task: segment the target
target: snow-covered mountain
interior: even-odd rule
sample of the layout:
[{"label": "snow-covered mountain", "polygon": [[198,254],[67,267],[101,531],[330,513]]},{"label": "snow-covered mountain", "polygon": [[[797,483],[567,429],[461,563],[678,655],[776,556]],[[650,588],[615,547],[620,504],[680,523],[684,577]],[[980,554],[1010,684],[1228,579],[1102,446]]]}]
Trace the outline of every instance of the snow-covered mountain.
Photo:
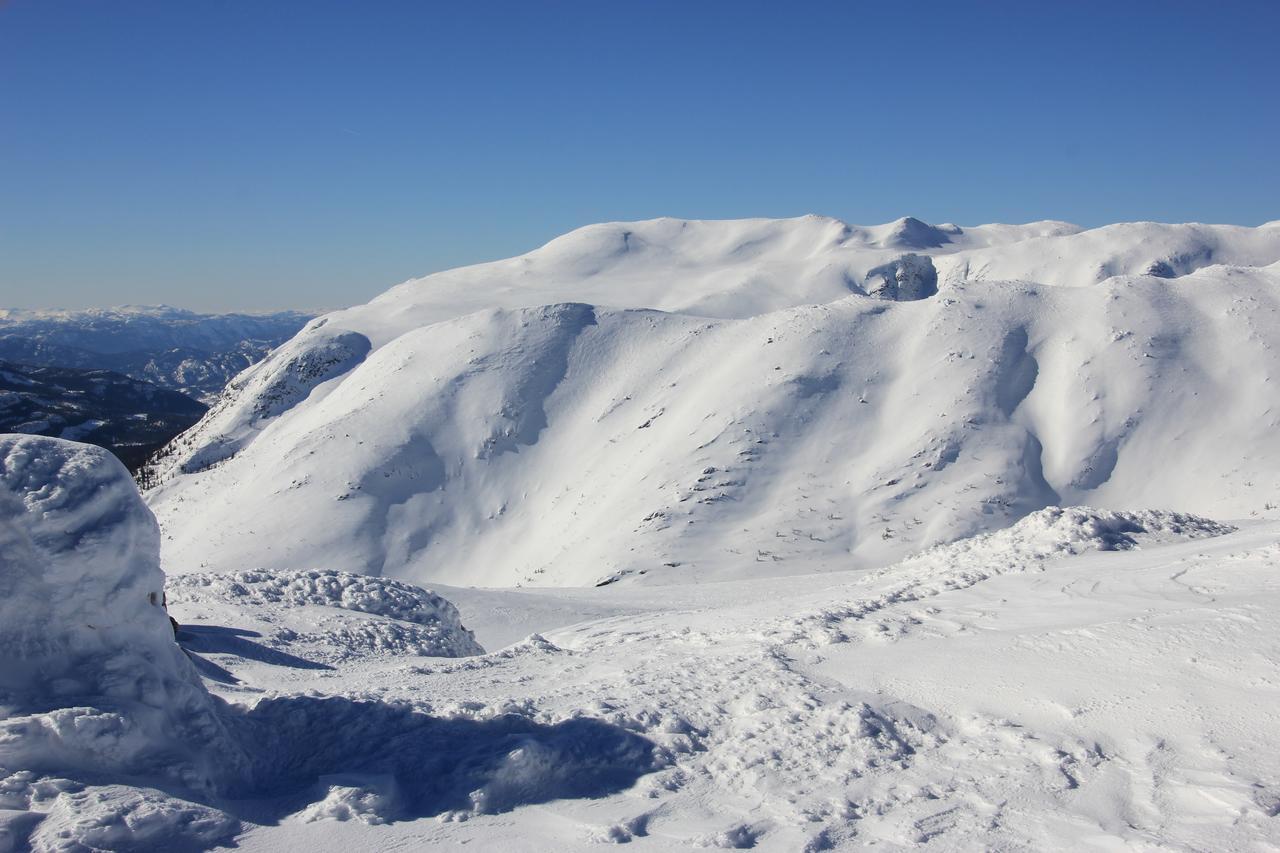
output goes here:
[{"label": "snow-covered mountain", "polygon": [[83,369],[107,369],[212,403],[230,379],[296,333],[313,315],[293,311],[268,314],[200,314],[166,306],[124,306],[115,308],[74,311],[0,309],[0,358],[31,365]]},{"label": "snow-covered mountain", "polygon": [[868,228],[812,216],[798,219],[701,222],[666,219],[585,227],[515,259],[444,272],[397,286],[370,303],[317,318],[289,343],[234,380],[225,399],[166,452],[149,499],[167,533],[164,556],[172,570],[331,567],[423,581],[492,585],[586,585],[641,578],[669,583],[878,565],[931,545],[1002,526],[1046,505],[1083,503],[1112,508],[1172,507],[1223,517],[1241,517],[1275,499],[1280,486],[1280,263],[1280,223],[1249,227],[1136,223],[1086,230],[1056,222],[964,228],[905,220]]}]

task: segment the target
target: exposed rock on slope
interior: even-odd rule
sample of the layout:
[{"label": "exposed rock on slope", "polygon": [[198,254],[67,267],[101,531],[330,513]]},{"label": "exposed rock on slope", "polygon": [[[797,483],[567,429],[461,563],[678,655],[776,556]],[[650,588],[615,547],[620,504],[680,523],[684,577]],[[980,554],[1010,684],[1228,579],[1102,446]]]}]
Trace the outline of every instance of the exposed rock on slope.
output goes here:
[{"label": "exposed rock on slope", "polygon": [[[643,578],[690,582],[881,564],[927,546],[1000,527],[1047,505],[1081,503],[1118,508],[1172,505],[1223,518],[1260,509],[1280,486],[1280,450],[1271,436],[1280,424],[1280,227],[1129,224],[1084,231],[1062,223],[936,228],[906,221],[868,228],[807,216],[783,221],[613,223],[580,229],[520,258],[442,273],[395,287],[369,304],[327,315],[236,381],[237,392],[170,448],[148,497],[167,532],[166,558],[180,570],[333,566],[352,571],[458,584],[584,585]],[[1175,278],[1143,275],[1156,261],[1166,261]],[[303,376],[290,366],[328,364]]]},{"label": "exposed rock on slope", "polygon": [[869,295],[897,301],[909,301],[927,298],[937,293],[937,272],[930,258],[914,254],[907,254],[889,263],[873,269],[867,273],[866,290]]}]

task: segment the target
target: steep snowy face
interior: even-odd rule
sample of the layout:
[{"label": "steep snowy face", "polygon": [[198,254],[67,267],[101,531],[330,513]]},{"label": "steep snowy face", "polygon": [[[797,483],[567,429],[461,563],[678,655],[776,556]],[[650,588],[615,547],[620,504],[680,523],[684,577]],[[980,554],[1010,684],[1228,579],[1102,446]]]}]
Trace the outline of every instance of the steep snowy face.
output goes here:
[{"label": "steep snowy face", "polygon": [[1280,421],[1280,228],[1135,224],[1084,231],[1065,224],[930,226],[912,219],[868,228],[809,216],[785,221],[615,223],[580,229],[520,258],[443,273],[398,286],[371,303],[316,319],[286,346],[235,380],[236,390],[148,471],[170,571],[326,568],[464,585],[576,585],[647,580],[690,582],[885,564],[912,551],[1008,524],[1047,505],[1080,503],[1112,508],[1171,506],[1225,518],[1248,514],[1274,496],[1280,453],[1271,435]]}]

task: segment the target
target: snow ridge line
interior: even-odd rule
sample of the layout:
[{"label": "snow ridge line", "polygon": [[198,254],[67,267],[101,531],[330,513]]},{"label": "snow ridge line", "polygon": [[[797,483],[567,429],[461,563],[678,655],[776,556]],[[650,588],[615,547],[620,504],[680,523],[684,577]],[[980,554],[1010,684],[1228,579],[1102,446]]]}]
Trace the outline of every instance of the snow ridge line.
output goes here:
[{"label": "snow ridge line", "polygon": [[842,623],[857,622],[894,605],[919,601],[950,591],[968,588],[999,575],[1045,570],[1051,559],[1092,551],[1129,550],[1150,542],[1173,537],[1197,539],[1235,532],[1235,527],[1190,514],[1164,511],[1119,512],[1083,507],[1048,507],[1027,516],[1010,528],[936,547],[865,576],[847,589],[853,592],[888,577],[906,574],[907,578],[885,592],[802,616],[778,619],[761,637],[784,644],[801,643],[810,648],[852,641],[853,637],[842,628]]}]

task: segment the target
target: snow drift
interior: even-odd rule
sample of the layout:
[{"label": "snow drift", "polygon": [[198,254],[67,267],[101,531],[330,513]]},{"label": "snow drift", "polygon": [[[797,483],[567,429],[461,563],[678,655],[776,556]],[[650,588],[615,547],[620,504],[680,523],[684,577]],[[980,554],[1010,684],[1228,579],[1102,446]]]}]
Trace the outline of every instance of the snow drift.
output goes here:
[{"label": "snow drift", "polygon": [[617,582],[696,582],[883,565],[920,549],[1004,526],[1047,505],[1086,504],[1115,509],[1168,506],[1217,517],[1239,517],[1262,508],[1279,487],[1280,447],[1273,438],[1280,416],[1280,228],[1138,223],[1083,230],[1060,222],[962,227],[905,220],[869,228],[808,216],[800,219],[703,222],[666,219],[585,227],[519,258],[446,272],[400,285],[367,304],[316,319],[293,340],[233,382],[235,390],[153,466],[148,500],[165,530],[164,556],[170,572],[327,566],[354,572],[460,585],[588,585]]},{"label": "snow drift", "polygon": [[[196,573],[171,577],[167,585],[169,602],[187,613],[200,613],[202,622],[220,618],[243,632],[265,638],[269,648],[307,661],[346,659],[364,654],[394,654],[451,657],[484,654],[472,633],[462,624],[456,607],[432,592],[397,581],[326,570],[275,572],[259,570],[224,574]],[[192,651],[216,650],[228,646],[224,627],[212,634],[206,629],[184,623],[183,644]],[[237,639],[229,645],[242,648],[244,639]]]}]

